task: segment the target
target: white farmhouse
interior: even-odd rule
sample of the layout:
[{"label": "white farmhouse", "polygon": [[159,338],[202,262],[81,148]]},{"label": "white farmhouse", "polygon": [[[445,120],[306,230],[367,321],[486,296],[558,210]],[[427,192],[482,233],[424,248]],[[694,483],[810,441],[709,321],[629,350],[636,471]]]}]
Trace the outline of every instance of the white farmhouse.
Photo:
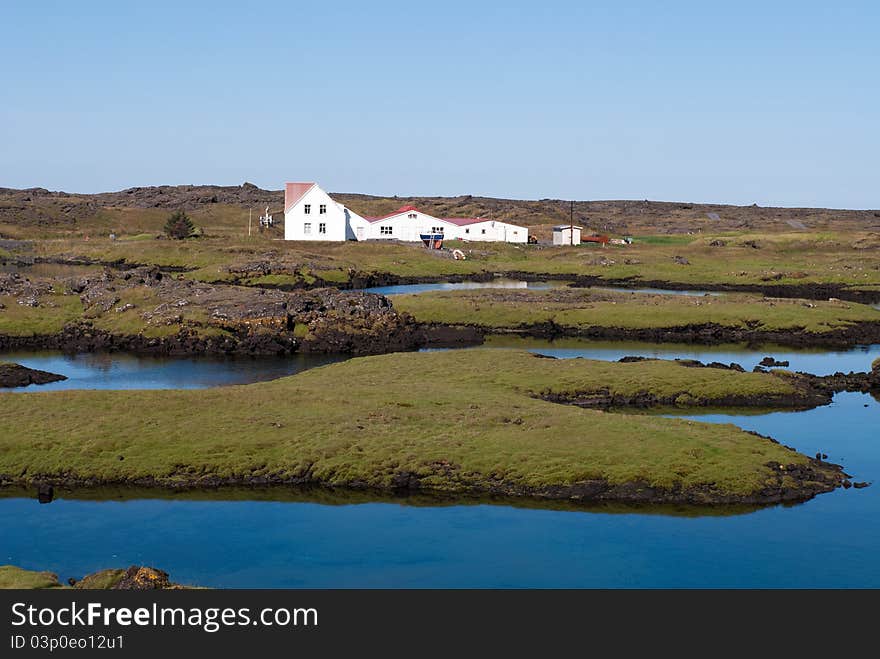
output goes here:
[{"label": "white farmhouse", "polygon": [[443,234],[444,240],[491,241],[504,241],[514,243],[526,243],[528,239],[528,229],[522,226],[481,218],[439,218],[420,211],[413,206],[405,206],[390,214],[379,217],[363,217],[333,199],[315,183],[287,183],[285,189],[285,240],[321,240],[326,241],[363,240],[398,240],[419,243],[423,234]]},{"label": "white farmhouse", "polygon": [[319,185],[313,183],[287,183],[285,187],[284,226],[284,236],[286,240],[343,241],[356,239],[352,226],[355,215],[345,206],[334,201]]},{"label": "white farmhouse", "polygon": [[445,241],[458,239],[473,241],[502,241],[520,243],[526,243],[528,239],[528,232],[527,228],[508,223],[480,218],[439,218],[423,212],[412,206],[405,206],[390,214],[379,217],[365,217],[363,224],[356,229],[357,239],[395,239],[405,241],[419,241],[421,235],[434,234],[443,234]]}]

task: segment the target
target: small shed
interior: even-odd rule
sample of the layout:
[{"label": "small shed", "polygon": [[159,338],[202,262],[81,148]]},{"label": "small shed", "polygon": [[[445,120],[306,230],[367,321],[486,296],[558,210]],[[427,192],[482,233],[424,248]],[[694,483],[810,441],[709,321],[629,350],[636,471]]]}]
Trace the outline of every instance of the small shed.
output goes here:
[{"label": "small shed", "polygon": [[[581,245],[581,237],[582,227],[575,225],[564,224],[566,225],[557,225],[553,227],[553,245]],[[574,235],[572,239],[572,231]]]}]

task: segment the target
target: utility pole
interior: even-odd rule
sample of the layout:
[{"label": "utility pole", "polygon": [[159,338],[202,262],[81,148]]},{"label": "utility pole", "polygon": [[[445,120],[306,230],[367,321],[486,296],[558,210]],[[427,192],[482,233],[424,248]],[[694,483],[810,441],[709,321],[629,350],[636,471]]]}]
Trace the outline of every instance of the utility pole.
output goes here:
[{"label": "utility pole", "polygon": [[251,231],[252,213],[252,208],[249,208],[248,230],[248,237],[252,236],[251,235]]},{"label": "utility pole", "polygon": [[574,229],[573,218],[574,202],[573,199],[570,203],[570,243],[572,247],[574,245],[573,236]]}]

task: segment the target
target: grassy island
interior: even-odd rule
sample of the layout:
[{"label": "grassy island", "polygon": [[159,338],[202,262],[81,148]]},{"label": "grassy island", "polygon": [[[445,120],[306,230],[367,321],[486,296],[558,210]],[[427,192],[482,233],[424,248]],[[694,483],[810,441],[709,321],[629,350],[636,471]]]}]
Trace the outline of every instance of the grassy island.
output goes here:
[{"label": "grassy island", "polygon": [[657,416],[620,414],[579,407],[577,401],[597,395],[620,401],[643,398],[682,406],[721,405],[750,400],[802,406],[808,400],[793,376],[694,367],[658,360],[624,363],[540,358],[523,351],[477,350],[427,353],[402,353],[355,359],[268,383],[190,391],[69,391],[0,395],[0,483],[17,484],[44,482],[67,484],[121,484],[195,487],[229,484],[317,484],[351,488],[521,495],[554,498],[721,503],[766,502],[803,499],[841,484],[841,470],[730,425],[715,425]]},{"label": "grassy island", "polygon": [[737,294],[695,296],[631,293],[593,289],[558,289],[543,291],[478,290],[440,291],[412,295],[394,296],[395,309],[411,313],[419,322],[482,327],[491,331],[527,328],[549,324],[576,332],[589,327],[628,330],[677,329],[711,325],[735,331],[748,331],[757,333],[790,332],[818,335],[840,332],[861,324],[880,326],[880,311],[867,305],[837,300],[818,301]]}]

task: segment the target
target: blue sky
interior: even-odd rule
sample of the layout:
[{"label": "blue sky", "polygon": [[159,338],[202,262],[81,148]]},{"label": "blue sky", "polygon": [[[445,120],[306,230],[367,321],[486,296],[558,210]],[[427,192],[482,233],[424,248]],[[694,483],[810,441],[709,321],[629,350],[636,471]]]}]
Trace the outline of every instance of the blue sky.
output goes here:
[{"label": "blue sky", "polygon": [[250,182],[277,190],[285,180],[318,180],[327,190],[390,195],[483,195],[514,198],[645,199],[770,205],[880,208],[880,6],[859,2],[541,2],[335,2],[48,2],[4,2],[0,42],[0,185],[94,192],[140,185]]}]

